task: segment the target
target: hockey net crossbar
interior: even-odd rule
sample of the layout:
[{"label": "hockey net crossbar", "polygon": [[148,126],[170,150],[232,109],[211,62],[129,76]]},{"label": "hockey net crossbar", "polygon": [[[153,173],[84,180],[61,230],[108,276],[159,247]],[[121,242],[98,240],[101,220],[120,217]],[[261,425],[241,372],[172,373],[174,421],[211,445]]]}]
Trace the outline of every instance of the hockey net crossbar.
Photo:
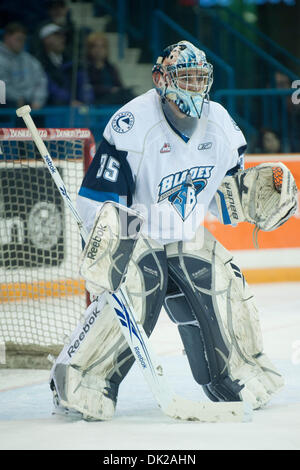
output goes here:
[{"label": "hockey net crossbar", "polygon": [[[51,364],[47,359],[49,353],[56,356],[61,349],[67,336],[73,331],[86,307],[86,294],[83,281],[78,275],[78,265],[81,248],[81,241],[76,224],[62,203],[60,195],[51,178],[36,148],[29,131],[25,128],[0,128],[0,324],[0,344],[4,345],[5,357],[0,367],[50,368]],[[63,174],[71,196],[74,201],[86,170],[90,163],[95,151],[94,137],[88,129],[64,129],[54,128],[38,130],[59,170]]]}]

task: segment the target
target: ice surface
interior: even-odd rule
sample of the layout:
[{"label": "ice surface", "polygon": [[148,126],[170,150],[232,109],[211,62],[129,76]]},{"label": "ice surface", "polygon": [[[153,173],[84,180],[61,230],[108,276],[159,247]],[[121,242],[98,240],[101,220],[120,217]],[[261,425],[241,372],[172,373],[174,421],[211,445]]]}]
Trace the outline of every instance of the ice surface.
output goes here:
[{"label": "ice surface", "polygon": [[[0,449],[44,449],[147,450],[199,450],[224,449],[228,450],[249,449],[274,449],[300,450],[300,283],[253,285],[252,287],[261,315],[261,321],[266,352],[285,377],[286,385],[264,409],[255,411],[251,423],[219,423],[208,424],[192,422],[179,422],[164,416],[156,404],[138,368],[134,366],[121,386],[116,414],[112,421],[92,423],[52,414],[52,397],[47,383],[49,371],[15,370],[0,370]],[[156,352],[160,354],[167,375],[177,393],[195,400],[207,400],[201,389],[193,380],[186,358],[182,353],[182,348],[177,330],[164,314],[160,319],[152,336],[152,342]]]}]

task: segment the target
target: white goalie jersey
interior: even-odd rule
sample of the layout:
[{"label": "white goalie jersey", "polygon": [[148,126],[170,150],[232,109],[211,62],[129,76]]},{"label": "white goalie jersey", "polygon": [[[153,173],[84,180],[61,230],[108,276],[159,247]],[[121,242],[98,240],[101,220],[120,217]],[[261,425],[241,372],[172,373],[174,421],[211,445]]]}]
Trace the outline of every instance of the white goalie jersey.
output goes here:
[{"label": "white goalie jersey", "polygon": [[129,102],[113,115],[105,129],[102,141],[80,188],[78,199],[78,207],[88,229],[92,226],[99,204],[107,200],[123,203],[138,210],[146,219],[142,229],[145,235],[163,244],[180,240],[187,241],[193,238],[198,228],[203,222],[205,214],[209,210],[216,214],[214,196],[224,177],[243,167],[243,157],[246,147],[246,141],[241,131],[223,107],[215,102],[204,103],[204,108],[195,130],[190,138],[180,134],[166,118],[163,112],[160,98],[153,89]]}]

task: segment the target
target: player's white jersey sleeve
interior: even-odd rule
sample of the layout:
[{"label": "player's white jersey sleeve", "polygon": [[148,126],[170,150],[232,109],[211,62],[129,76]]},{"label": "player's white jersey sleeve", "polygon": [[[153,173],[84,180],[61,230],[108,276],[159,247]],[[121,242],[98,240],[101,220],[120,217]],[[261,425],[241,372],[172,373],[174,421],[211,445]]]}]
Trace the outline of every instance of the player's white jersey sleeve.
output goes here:
[{"label": "player's white jersey sleeve", "polygon": [[[222,128],[224,134],[228,140],[228,145],[230,150],[231,160],[230,168],[227,170],[226,175],[233,175],[236,171],[240,169],[244,169],[244,158],[247,147],[247,144],[244,136],[241,130],[233,119],[225,109],[219,104],[213,102],[213,108],[214,118]],[[215,199],[215,196],[211,202],[208,210],[221,221],[226,221],[226,217],[220,217]],[[228,219],[228,225],[230,222]]]}]

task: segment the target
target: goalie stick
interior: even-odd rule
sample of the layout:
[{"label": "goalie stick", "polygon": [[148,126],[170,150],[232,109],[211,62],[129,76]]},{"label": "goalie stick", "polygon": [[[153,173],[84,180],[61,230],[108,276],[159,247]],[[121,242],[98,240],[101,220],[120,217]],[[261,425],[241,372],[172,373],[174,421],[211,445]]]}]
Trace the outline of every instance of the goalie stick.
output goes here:
[{"label": "goalie stick", "polygon": [[[114,293],[105,292],[107,300],[118,319],[121,330],[138,364],[143,375],[159,406],[166,415],[175,419],[206,422],[238,422],[251,420],[252,410],[246,402],[227,402],[217,403],[192,401],[176,394],[172,389],[164,374],[162,366],[153,350],[141,323],[135,319],[135,315],[125,290],[121,286],[118,291]],[[63,181],[30,115],[31,110],[30,106],[26,105],[16,110],[17,117],[22,117],[34,141],[65,203],[70,210],[77,223],[81,235],[84,241],[88,241],[89,235],[83,224],[80,216],[71,200]]]}]

